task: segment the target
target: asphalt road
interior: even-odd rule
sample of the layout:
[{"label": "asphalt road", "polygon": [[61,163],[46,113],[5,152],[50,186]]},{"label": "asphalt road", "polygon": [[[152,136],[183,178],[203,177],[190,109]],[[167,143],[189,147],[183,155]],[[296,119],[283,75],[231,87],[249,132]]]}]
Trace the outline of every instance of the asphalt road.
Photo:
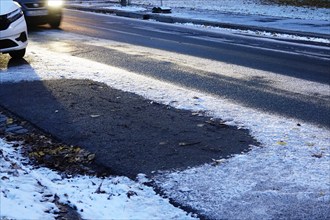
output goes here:
[{"label": "asphalt road", "polygon": [[319,83],[329,86],[330,82],[329,45],[310,45],[299,42],[272,41],[268,39],[239,35],[232,35],[207,32],[188,28],[134,19],[129,19],[113,16],[106,16],[76,11],[66,10],[62,27],[63,31],[68,32],[142,46],[147,48],[163,50],[224,63],[254,70],[270,72],[277,75],[267,78],[253,77],[242,79],[229,76],[222,76],[206,69],[203,71],[187,68],[168,62],[163,62],[138,56],[131,55],[107,48],[81,44],[75,46],[73,41],[71,46],[76,47],[75,55],[122,68],[166,81],[227,98],[246,106],[320,125],[330,127],[330,93],[321,95],[315,90],[312,95],[300,94],[293,89],[285,90],[271,86],[272,82],[277,80],[278,76],[287,76],[297,79],[301,79]]},{"label": "asphalt road", "polygon": [[[45,26],[30,31],[30,39],[46,48],[114,66],[171,83],[197,90],[234,101],[242,105],[320,125],[330,128],[330,95],[315,91],[311,94],[300,93],[290,88],[277,88],[273,81],[287,83],[280,80],[281,76],[323,84],[329,87],[330,79],[329,72],[328,49],[322,46],[298,44],[239,35],[212,33],[189,28],[140,20],[101,15],[70,10],[66,10],[61,30],[51,30]],[[226,157],[249,149],[249,145],[259,145],[245,130],[224,126],[221,121],[213,122],[208,118],[194,115],[188,111],[181,111],[157,104],[133,94],[111,89],[104,85],[89,81],[72,80],[42,82],[24,82],[0,85],[0,105],[69,144],[82,146],[96,154],[96,158],[99,163],[108,167],[115,173],[133,177],[139,173],[151,173],[155,170],[163,170],[183,168],[211,162],[214,157],[219,158]],[[194,63],[183,64],[166,54],[175,54],[187,56],[187,62],[205,63],[210,62],[214,64],[202,68]],[[226,69],[215,69],[214,63],[226,67],[229,74],[220,74]],[[147,48],[151,52],[137,51],[136,46]],[[164,54],[161,58],[153,52],[156,49]],[[243,76],[232,71],[231,67],[243,72]],[[261,77],[255,77],[258,70],[266,74]],[[102,39],[112,41],[107,45],[102,44]],[[86,37],[94,37],[94,42],[88,42],[92,39]],[[80,34],[72,37],[70,33]],[[54,115],[54,108],[59,111]],[[97,112],[97,117],[90,117]],[[115,46],[113,42],[121,44]]]}]

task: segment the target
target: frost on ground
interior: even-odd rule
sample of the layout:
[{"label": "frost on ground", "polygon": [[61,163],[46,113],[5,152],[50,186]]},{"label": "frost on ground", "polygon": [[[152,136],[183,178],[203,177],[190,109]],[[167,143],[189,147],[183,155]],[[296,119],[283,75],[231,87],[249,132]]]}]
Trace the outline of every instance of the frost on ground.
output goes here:
[{"label": "frost on ground", "polygon": [[[289,31],[295,31],[300,34],[304,32],[325,35],[329,34],[330,8],[326,8],[306,7],[274,4],[268,3],[272,1],[246,0],[239,0],[235,1],[225,0],[216,0],[212,1],[200,0],[163,0],[163,5],[172,8],[172,13],[168,14],[162,14],[162,16],[167,16],[174,17],[197,20],[218,22],[224,24],[234,24],[236,28],[232,29],[219,28],[210,26],[192,24],[188,23],[183,25],[187,25],[214,31],[233,31],[237,33],[283,39],[289,39],[329,43],[328,37],[300,37],[295,35],[281,34],[275,34],[276,30]],[[134,12],[142,12],[146,13],[151,12],[151,8],[160,5],[160,0],[131,0],[131,5],[127,6],[118,6],[119,2],[115,1],[111,3],[103,1],[77,1],[71,0],[66,4],[83,6]],[[255,31],[255,27],[271,29],[275,29],[267,32]],[[238,30],[239,26],[250,26],[252,30]]]},{"label": "frost on ground", "polygon": [[0,208],[0,219],[54,219],[59,212],[59,210],[54,203],[55,197],[59,197],[59,202],[66,204],[77,210],[83,219],[106,219],[110,218],[115,219],[193,219],[192,216],[179,209],[174,207],[165,199],[156,194],[152,188],[145,186],[141,183],[133,181],[125,177],[116,177],[100,178],[85,176],[67,177],[63,176],[58,173],[46,168],[34,168],[27,159],[23,158],[20,153],[20,147],[15,147],[0,138],[0,183],[1,187]]},{"label": "frost on ground", "polygon": [[[306,41],[322,43],[326,44],[330,44],[330,39],[323,38],[319,37],[310,37],[300,36],[289,34],[282,34],[273,32],[265,31],[242,30],[236,29],[223,28],[219,27],[215,27],[190,23],[184,23],[183,25],[187,26],[191,28],[199,29],[203,29],[207,31],[213,32],[228,33],[235,33],[247,36],[257,36],[272,39],[280,39],[298,41]],[[183,24],[177,23],[178,25],[182,25]]]},{"label": "frost on ground", "polygon": [[[143,7],[149,7],[160,6],[162,2],[164,7],[168,7],[172,8],[173,15],[177,15],[177,13],[190,17],[199,17],[205,13],[210,15],[220,13],[240,14],[249,15],[254,15],[273,16],[285,18],[293,18],[313,20],[321,20],[330,21],[330,9],[322,8],[308,7],[302,7],[286,5],[272,4],[268,1],[254,0],[214,0],[210,1],[206,0],[138,0],[130,0],[132,5],[125,7],[118,7],[118,3],[113,6],[109,5],[109,3],[103,3],[106,1],[87,1],[83,2],[84,5],[99,5],[108,8],[135,11],[144,11]],[[69,4],[82,4],[81,1],[75,1],[71,0]]]},{"label": "frost on ground", "polygon": [[[210,116],[223,119],[228,124],[249,129],[254,137],[261,143],[263,147],[252,147],[251,151],[226,160],[215,158],[214,163],[181,171],[171,171],[158,174],[155,179],[156,183],[169,197],[182,204],[191,207],[212,218],[220,219],[276,219],[281,218],[304,219],[330,219],[330,189],[330,133],[328,129],[244,107],[224,99],[159,81],[131,72],[73,56],[63,53],[59,54],[55,49],[62,44],[48,45],[38,45],[31,41],[27,55],[28,64],[1,69],[0,82],[15,82],[23,80],[69,79],[89,79],[105,83],[117,89],[133,92],[160,103],[170,104],[174,107],[199,112],[207,112]],[[32,202],[35,208],[43,197],[40,191],[44,190],[60,196],[62,202],[75,205],[84,218],[91,218],[89,213],[100,213],[99,218],[112,216],[104,210],[120,205],[118,216],[124,218],[152,217],[157,218],[189,218],[185,213],[169,205],[168,201],[156,196],[151,189],[122,177],[110,178],[102,180],[92,177],[82,177],[63,179],[51,170],[26,168],[16,157],[17,153],[9,151],[12,147],[2,141],[1,146],[4,155],[13,155],[13,162],[24,169],[17,169],[19,176],[6,172],[12,163],[4,160],[1,172],[2,176],[8,176],[1,179],[1,210],[13,210],[5,205],[20,197],[16,187],[23,189],[20,184],[31,183],[28,187],[30,196],[23,208],[30,206]],[[245,69],[235,66],[230,66],[206,60],[199,60],[199,67],[193,65],[189,56],[170,54],[162,54],[156,50],[152,54],[153,58],[161,60],[173,56],[183,65],[192,65],[191,68],[200,68],[205,64],[213,71],[219,70],[218,65],[225,65],[218,74],[230,74],[237,67],[235,77],[246,74],[263,74],[270,77],[273,73]],[[283,89],[289,89],[288,83],[294,81],[297,88],[305,88],[297,92],[310,95],[317,90],[329,95],[329,86],[314,82],[309,88],[307,80],[279,77],[275,85],[282,82]],[[56,207],[46,201],[39,209],[56,211]],[[85,43],[116,46],[115,42],[85,41]],[[79,36],[62,34],[63,39],[72,39],[78,42]],[[127,44],[126,52],[138,53]],[[100,185],[106,193],[95,193]],[[137,213],[138,210],[148,210],[148,213]],[[56,40],[62,36],[56,32]],[[47,187],[43,189],[38,182]],[[4,186],[9,188],[12,195]],[[51,31],[46,34],[51,36]]]},{"label": "frost on ground", "polygon": [[[238,155],[226,161],[222,160],[217,164],[188,169],[184,171],[161,174],[156,178],[158,183],[165,192],[177,201],[189,206],[196,207],[203,213],[215,219],[219,218],[230,219],[329,219],[330,192],[329,133],[325,132],[313,137],[309,137],[310,131],[305,128],[289,123],[272,121],[271,126],[263,132],[274,134],[273,140],[269,139],[263,148],[256,148],[246,154]],[[286,129],[288,133],[276,132],[280,128]],[[204,201],[203,207],[200,204],[200,200]],[[291,130],[287,130],[287,126],[292,126]]]}]

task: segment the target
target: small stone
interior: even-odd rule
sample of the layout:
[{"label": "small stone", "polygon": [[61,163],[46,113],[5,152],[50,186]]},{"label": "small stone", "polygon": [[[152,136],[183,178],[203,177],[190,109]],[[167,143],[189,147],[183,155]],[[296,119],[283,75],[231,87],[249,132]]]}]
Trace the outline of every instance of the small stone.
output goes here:
[{"label": "small stone", "polygon": [[100,115],[94,114],[90,115],[91,118],[96,118],[100,117]]},{"label": "small stone", "polygon": [[9,132],[14,132],[18,130],[23,129],[21,126],[15,125],[13,125],[9,127],[4,131]]},{"label": "small stone", "polygon": [[18,130],[17,130],[13,133],[18,134],[24,134],[28,133],[28,130],[23,128]]},{"label": "small stone", "polygon": [[187,187],[183,187],[179,189],[179,191],[184,192],[189,192],[193,190]]},{"label": "small stone", "polygon": [[135,192],[130,190],[130,192],[129,190],[126,194],[128,198],[131,198],[133,196],[137,196],[137,193]]}]

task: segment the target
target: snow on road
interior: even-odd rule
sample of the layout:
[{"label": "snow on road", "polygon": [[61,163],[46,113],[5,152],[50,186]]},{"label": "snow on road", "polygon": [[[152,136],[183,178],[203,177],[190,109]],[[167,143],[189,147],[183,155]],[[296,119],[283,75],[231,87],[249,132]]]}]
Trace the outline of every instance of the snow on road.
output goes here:
[{"label": "snow on road", "polygon": [[[183,204],[191,207],[212,218],[237,219],[286,218],[324,219],[330,217],[329,207],[330,203],[330,133],[328,129],[244,107],[224,99],[163,82],[121,69],[69,55],[71,49],[67,47],[67,53],[57,52],[58,45],[65,48],[65,39],[79,40],[80,36],[67,34],[49,30],[46,35],[63,38],[63,42],[46,45],[39,45],[31,39],[26,58],[27,63],[20,66],[9,66],[1,69],[0,83],[13,82],[24,80],[71,79],[89,79],[105,83],[112,87],[126,91],[133,92],[160,103],[170,104],[174,107],[194,111],[205,111],[208,115],[225,120],[227,124],[248,128],[253,136],[261,143],[263,147],[252,147],[251,151],[219,162],[212,165],[208,164],[184,170],[159,173],[155,180],[168,196]],[[44,193],[60,196],[60,201],[76,206],[83,218],[92,218],[91,213],[99,213],[98,219],[117,218],[138,218],[173,219],[192,218],[194,217],[170,205],[166,199],[160,198],[152,189],[124,177],[110,177],[104,180],[93,177],[64,178],[46,168],[36,169],[24,163],[25,159],[20,156],[18,150],[1,140],[0,144],[3,156],[1,158],[1,216],[20,219],[20,213],[13,210],[24,210],[31,213],[24,215],[33,218],[53,218],[56,208],[43,197]],[[327,85],[316,83],[308,87],[308,81],[296,79],[297,87],[307,84],[307,88],[297,91],[308,95],[318,89],[324,93],[328,92]],[[91,39],[84,42],[91,44],[112,45],[114,49],[126,48],[126,52],[138,53],[139,49],[129,44],[122,46]],[[160,51],[151,51],[155,59],[174,56],[188,65],[193,58],[182,55],[166,54],[162,57]],[[218,64],[205,60],[199,60],[201,66],[208,65],[216,71]],[[99,194],[95,192],[100,183],[107,194]],[[223,74],[230,74],[230,67],[223,68]],[[128,198],[127,191],[132,191],[138,194]],[[240,74],[246,74],[238,67],[232,66]],[[251,69],[250,74],[263,74]],[[116,205],[117,212],[111,211],[112,205]],[[49,210],[48,214],[39,210]],[[199,68],[193,64],[192,68]]]}]

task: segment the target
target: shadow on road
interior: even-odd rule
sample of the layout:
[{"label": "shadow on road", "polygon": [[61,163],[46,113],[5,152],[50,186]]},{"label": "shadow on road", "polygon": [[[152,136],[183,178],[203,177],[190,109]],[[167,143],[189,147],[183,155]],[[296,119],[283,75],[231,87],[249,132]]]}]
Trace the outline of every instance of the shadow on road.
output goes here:
[{"label": "shadow on road", "polygon": [[0,104],[21,117],[68,144],[77,145],[96,154],[96,162],[109,168],[117,174],[125,175],[133,178],[140,173],[152,175],[154,171],[162,170],[181,169],[206,163],[211,163],[213,159],[225,158],[248,150],[251,145],[259,145],[249,134],[247,130],[239,129],[225,125],[219,121],[214,121],[209,118],[195,114],[189,111],[179,110],[147,100],[140,96],[130,93],[119,91],[102,84],[87,80],[53,80],[51,81],[38,81],[0,84]]}]

